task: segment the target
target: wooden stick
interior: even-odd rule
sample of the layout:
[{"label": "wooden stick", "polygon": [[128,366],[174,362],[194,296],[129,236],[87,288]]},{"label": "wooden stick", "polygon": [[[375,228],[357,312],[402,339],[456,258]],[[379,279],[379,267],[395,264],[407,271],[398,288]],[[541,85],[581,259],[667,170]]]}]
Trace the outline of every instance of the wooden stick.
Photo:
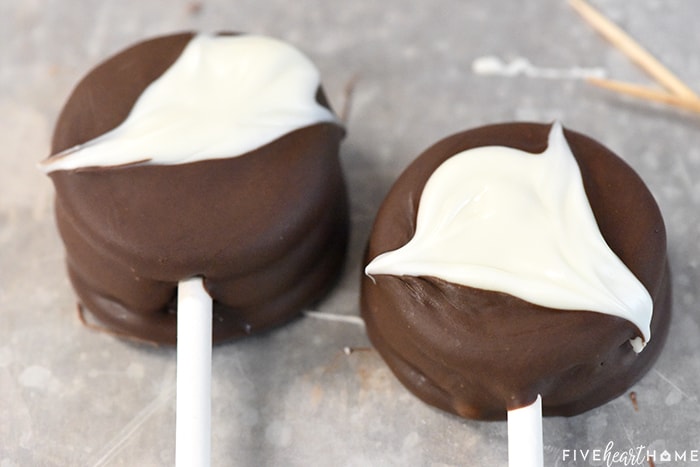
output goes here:
[{"label": "wooden stick", "polygon": [[652,55],[643,48],[620,28],[609,20],[583,0],[569,0],[570,5],[594,28],[622,52],[649,74],[661,85],[677,96],[693,100],[700,99],[697,94],[686,85]]},{"label": "wooden stick", "polygon": [[352,107],[353,100],[355,88],[360,79],[360,75],[355,73],[346,84],[344,91],[344,101],[341,110],[340,115],[340,119],[343,124],[347,125],[349,120]]},{"label": "wooden stick", "polygon": [[647,86],[613,80],[597,78],[588,78],[586,81],[596,86],[634,97],[665,104],[691,111],[700,113],[700,99],[692,99],[682,98],[664,91],[651,88]]}]

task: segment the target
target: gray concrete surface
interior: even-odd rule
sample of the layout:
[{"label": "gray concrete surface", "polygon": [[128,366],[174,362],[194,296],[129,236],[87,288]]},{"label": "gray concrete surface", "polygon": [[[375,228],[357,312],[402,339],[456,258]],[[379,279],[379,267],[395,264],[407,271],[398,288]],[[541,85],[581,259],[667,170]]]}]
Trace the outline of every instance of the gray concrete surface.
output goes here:
[{"label": "gray concrete surface", "polygon": [[[653,370],[635,387],[637,410],[627,395],[578,417],[545,419],[545,465],[607,465],[601,454],[611,442],[613,452],[642,448],[656,454],[656,465],[700,465],[700,295],[698,291],[700,252],[700,116],[612,95],[586,85],[579,77],[589,72],[645,84],[651,80],[587,26],[564,1],[353,0],[187,1],[126,0],[118,2],[68,0],[0,1],[0,369],[0,466],[158,466],[174,464],[174,411],[175,351],[137,346],[85,329],[76,318],[73,294],[64,272],[62,247],[53,223],[51,183],[34,166],[47,154],[53,123],[72,86],[96,62],[139,39],[180,30],[239,30],[273,35],[296,44],[318,64],[332,105],[343,108],[347,83],[357,79],[342,154],[351,193],[353,233],[347,266],[339,286],[314,310],[331,317],[352,317],[346,321],[307,316],[268,334],[217,347],[213,359],[213,465],[218,466],[428,466],[507,465],[506,424],[465,421],[425,406],[401,387],[369,345],[358,316],[358,284],[362,252],[377,206],[394,179],[415,156],[439,138],[468,127],[509,120],[560,121],[601,141],[626,159],[649,184],[666,218],[674,280],[675,313],[667,346]],[[594,0],[594,4],[635,37],[700,92],[700,55],[696,46],[700,3],[694,0]],[[529,75],[507,67],[527,60]],[[687,458],[663,464],[664,451]],[[361,349],[347,355],[344,347]]]}]

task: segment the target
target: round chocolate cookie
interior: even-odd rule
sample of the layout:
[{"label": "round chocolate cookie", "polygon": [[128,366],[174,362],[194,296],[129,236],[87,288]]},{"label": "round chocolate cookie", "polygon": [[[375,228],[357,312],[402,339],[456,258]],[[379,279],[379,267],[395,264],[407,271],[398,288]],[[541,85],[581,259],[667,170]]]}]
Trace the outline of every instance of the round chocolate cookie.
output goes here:
[{"label": "round chocolate cookie", "polygon": [[[544,415],[575,415],[600,405],[621,394],[646,373],[660,352],[668,331],[671,309],[671,292],[664,223],[656,202],[641,179],[628,165],[602,145],[583,135],[566,129],[563,134],[579,168],[588,202],[604,242],[648,292],[651,317],[649,327],[651,337],[640,351],[631,344],[644,333],[628,319],[588,309],[563,309],[537,304],[509,293],[465,285],[430,275],[379,273],[365,274],[362,279],[361,308],[371,342],[401,382],[426,403],[467,418],[488,420],[505,419],[507,411],[531,404],[541,394]],[[383,254],[404,248],[416,234],[419,206],[428,180],[441,165],[454,156],[474,148],[497,146],[525,151],[535,157],[547,150],[550,125],[531,123],[507,123],[478,128],[447,137],[426,150],[402,174],[388,194],[379,211],[367,246],[366,265]],[[543,182],[558,183],[553,177]],[[512,235],[522,235],[516,228]]]},{"label": "round chocolate cookie", "polygon": [[[186,47],[201,47],[191,55],[215,70],[203,79],[205,89],[223,73],[203,51],[218,59],[218,38],[249,38],[244,35],[219,35],[202,38],[186,33],[146,40],[115,55],[92,70],[75,88],[58,118],[52,144],[52,155],[44,163],[56,189],[56,219],[66,250],[69,275],[82,307],[115,334],[151,342],[172,344],[176,342],[176,289],[179,280],[202,275],[205,287],[214,300],[213,340],[221,341],[265,330],[297,316],[302,308],[321,298],[335,282],[344,260],[348,233],[348,213],[345,184],[337,152],[345,131],[330,110],[319,82],[312,82],[308,102],[292,99],[291,108],[274,108],[263,116],[274,123],[288,115],[301,115],[290,128],[268,137],[267,119],[260,124],[258,116],[245,121],[247,113],[258,111],[256,101],[265,99],[266,86],[277,86],[281,77],[310,73],[305,62],[283,75],[301,59],[267,39],[253,38],[256,47],[238,72],[245,83],[226,77],[225,89],[243,88],[229,109],[242,115],[242,126],[221,129],[225,138],[243,138],[248,128],[260,128],[266,140],[239,153],[176,163],[151,162],[151,152],[135,154],[129,162],[51,168],[93,144],[100,150],[100,139],[132,117],[149,87],[173,72],[185,59],[185,87],[198,72],[184,56]],[[210,130],[213,125],[204,121],[198,129],[199,115],[160,139],[163,144],[188,145],[190,132]],[[265,76],[255,76],[256,57],[269,52],[271,62]],[[221,114],[227,114],[226,95],[211,97]],[[283,107],[283,92],[267,105]],[[245,42],[231,42],[231,47],[245,51]],[[323,118],[306,117],[306,108]],[[251,95],[249,89],[260,89],[260,96]],[[171,111],[158,118],[169,122]],[[192,103],[184,98],[185,114]],[[147,109],[157,112],[159,103]],[[208,144],[211,136],[201,138]]]}]

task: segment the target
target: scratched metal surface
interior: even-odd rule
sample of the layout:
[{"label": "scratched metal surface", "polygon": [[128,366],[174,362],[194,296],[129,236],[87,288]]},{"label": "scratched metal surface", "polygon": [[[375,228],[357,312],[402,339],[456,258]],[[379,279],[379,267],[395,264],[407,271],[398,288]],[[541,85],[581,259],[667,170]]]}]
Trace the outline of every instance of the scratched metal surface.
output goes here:
[{"label": "scratched metal surface", "polygon": [[[229,29],[271,34],[298,45],[319,65],[329,95],[336,108],[344,106],[346,84],[357,78],[342,155],[351,192],[353,231],[348,263],[340,284],[315,311],[331,317],[351,317],[346,321],[308,316],[274,332],[215,348],[213,360],[213,460],[215,466],[377,466],[506,465],[507,457],[506,425],[460,420],[424,406],[400,386],[373,351],[359,350],[345,355],[343,347],[365,349],[369,345],[358,316],[357,295],[362,251],[375,211],[393,179],[423,148],[452,132],[487,123],[510,120],[563,121],[565,125],[595,137],[621,155],[642,175],[658,199],[668,226],[670,259],[674,274],[675,311],[669,342],[654,369],[635,387],[637,408],[627,395],[580,416],[545,420],[545,465],[607,465],[602,458],[573,459],[573,450],[603,450],[611,441],[618,452],[645,446],[653,452],[686,452],[686,459],[672,465],[694,465],[700,443],[700,297],[698,293],[700,250],[700,116],[622,98],[589,87],[579,78],[589,72],[641,83],[650,79],[607,43],[560,0],[530,2],[433,0],[429,2],[304,0],[169,2],[133,0],[116,1],[0,1],[0,334],[0,466],[153,466],[174,464],[174,350],[136,346],[83,328],[75,317],[73,296],[64,272],[62,247],[52,220],[52,185],[34,167],[46,155],[53,122],[72,86],[94,63],[140,38],[184,29],[211,30]],[[594,0],[594,4],[643,43],[692,86],[700,90],[700,64],[696,26],[700,5],[696,0]]]}]

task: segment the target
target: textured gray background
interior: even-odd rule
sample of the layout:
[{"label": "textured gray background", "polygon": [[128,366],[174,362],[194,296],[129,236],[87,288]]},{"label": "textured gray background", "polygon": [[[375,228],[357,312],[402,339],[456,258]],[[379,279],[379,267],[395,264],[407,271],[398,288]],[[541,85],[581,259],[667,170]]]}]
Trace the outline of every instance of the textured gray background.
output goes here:
[{"label": "textured gray background", "polygon": [[[658,452],[700,450],[700,326],[698,284],[700,225],[700,187],[694,182],[700,175],[700,116],[622,98],[594,89],[575,77],[578,68],[603,70],[610,77],[648,84],[649,78],[594,32],[564,1],[353,0],[185,1],[126,0],[118,2],[78,1],[0,0],[0,364],[0,466],[131,466],[172,465],[174,458],[175,351],[137,346],[83,328],[76,318],[73,296],[64,271],[62,247],[52,221],[52,185],[34,166],[47,155],[52,125],[73,84],[98,61],[141,38],[186,29],[210,31],[225,29],[270,34],[289,41],[304,50],[320,67],[329,98],[337,109],[343,107],[346,84],[357,79],[342,156],[352,199],[353,236],[348,262],[340,284],[316,310],[330,316],[356,316],[361,255],[375,211],[393,180],[416,155],[439,138],[468,127],[508,120],[561,121],[569,127],[595,137],[626,159],[648,183],[665,214],[674,279],[675,313],[667,346],[653,370],[636,387],[638,411],[627,395],[578,417],[544,421],[546,465],[604,465],[604,461],[563,461],[565,449],[603,449],[611,440],[618,451],[647,445]],[[330,321],[308,316],[268,334],[215,348],[213,362],[213,460],[215,466],[407,466],[506,465],[507,455],[506,424],[465,421],[426,407],[401,387],[372,350],[343,354],[343,347],[367,348],[369,343],[359,322]],[[694,88],[700,90],[700,60],[697,49],[697,27],[700,5],[696,0],[594,0],[594,4],[643,43]],[[536,69],[554,69],[556,77],[486,75],[472,71],[474,61],[488,55],[506,62],[526,58]],[[672,465],[700,465],[689,460]]]}]

